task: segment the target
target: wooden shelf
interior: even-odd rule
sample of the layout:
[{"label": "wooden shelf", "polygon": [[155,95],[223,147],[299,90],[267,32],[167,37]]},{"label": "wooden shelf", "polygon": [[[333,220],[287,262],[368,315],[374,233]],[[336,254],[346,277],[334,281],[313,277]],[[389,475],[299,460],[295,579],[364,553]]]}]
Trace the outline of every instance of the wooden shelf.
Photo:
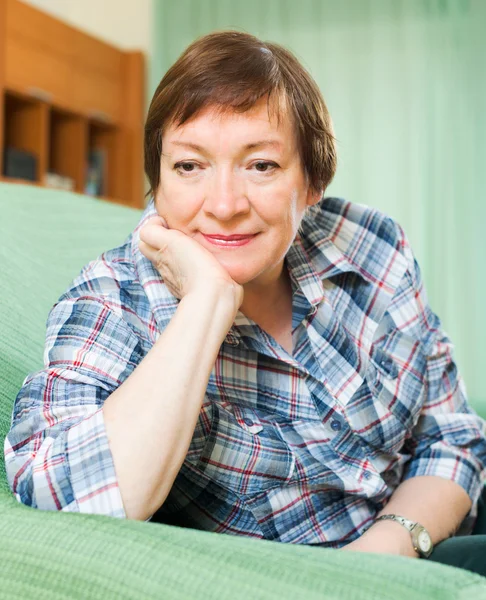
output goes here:
[{"label": "wooden shelf", "polygon": [[118,129],[114,126],[103,123],[90,122],[88,133],[88,152],[98,152],[103,158],[103,165],[104,169],[103,182],[104,182],[100,196],[116,197],[116,179],[118,171],[117,166],[117,152],[119,133]]},{"label": "wooden shelf", "polygon": [[[4,105],[3,110],[5,127],[4,138],[4,148],[11,148],[33,154],[36,161],[36,170],[35,181],[41,182],[46,165],[46,152],[47,136],[46,132],[48,113],[48,106],[41,102],[26,98],[19,94],[6,93],[4,97]],[[1,174],[5,174],[3,168]]]},{"label": "wooden shelf", "polygon": [[86,170],[87,134],[87,124],[84,117],[59,109],[52,107],[50,111],[49,130],[49,148],[48,171],[70,178],[74,181],[74,190],[81,193],[85,190]]},{"label": "wooden shelf", "polygon": [[44,187],[44,185],[39,182],[31,181],[31,180],[15,178],[3,175],[0,177],[0,181],[8,183],[23,184],[31,185],[39,187]]},{"label": "wooden shelf", "polygon": [[18,0],[0,0],[0,151],[2,180],[14,181],[19,179],[5,176],[2,155],[7,147],[34,154],[36,161],[35,183],[45,186],[47,173],[54,173],[71,179],[74,183],[74,191],[85,194],[90,154],[94,150],[103,157],[104,175],[100,198],[140,208],[144,206],[143,142],[145,62],[142,52],[124,52],[82,32]]}]

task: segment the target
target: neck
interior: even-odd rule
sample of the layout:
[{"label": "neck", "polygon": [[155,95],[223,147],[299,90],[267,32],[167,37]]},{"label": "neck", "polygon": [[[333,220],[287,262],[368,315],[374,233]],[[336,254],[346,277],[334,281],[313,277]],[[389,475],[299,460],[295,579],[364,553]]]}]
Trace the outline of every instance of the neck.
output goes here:
[{"label": "neck", "polygon": [[282,310],[292,306],[292,288],[290,276],[284,263],[283,262],[279,276],[273,282],[262,284],[257,284],[253,283],[244,286],[244,299],[242,304],[239,309],[241,313],[257,322],[261,319],[271,317],[271,315],[278,317]]}]

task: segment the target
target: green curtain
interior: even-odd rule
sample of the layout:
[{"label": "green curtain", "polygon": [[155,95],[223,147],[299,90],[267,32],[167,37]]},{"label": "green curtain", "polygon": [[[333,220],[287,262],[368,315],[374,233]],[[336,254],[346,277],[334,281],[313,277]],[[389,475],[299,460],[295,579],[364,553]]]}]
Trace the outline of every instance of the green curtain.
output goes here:
[{"label": "green curtain", "polygon": [[333,119],[338,140],[338,173],[325,194],[344,197],[354,202],[376,207],[395,218],[407,232],[423,273],[430,302],[455,345],[455,357],[466,383],[469,396],[476,408],[486,415],[486,386],[481,377],[486,368],[486,319],[481,301],[486,295],[486,203],[481,198],[486,180],[486,0],[264,0],[154,0],[154,54],[151,67],[150,97],[166,70],[195,38],[217,29],[236,28],[290,48],[318,82]]}]

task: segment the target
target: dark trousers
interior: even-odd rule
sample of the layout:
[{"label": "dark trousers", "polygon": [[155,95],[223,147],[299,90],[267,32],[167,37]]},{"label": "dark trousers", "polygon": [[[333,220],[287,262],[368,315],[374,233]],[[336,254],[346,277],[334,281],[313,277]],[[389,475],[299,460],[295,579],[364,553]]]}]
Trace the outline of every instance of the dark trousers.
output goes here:
[{"label": "dark trousers", "polygon": [[478,516],[472,534],[467,536],[460,536],[449,538],[437,544],[428,560],[461,568],[477,573],[486,577],[486,486],[478,503]]}]

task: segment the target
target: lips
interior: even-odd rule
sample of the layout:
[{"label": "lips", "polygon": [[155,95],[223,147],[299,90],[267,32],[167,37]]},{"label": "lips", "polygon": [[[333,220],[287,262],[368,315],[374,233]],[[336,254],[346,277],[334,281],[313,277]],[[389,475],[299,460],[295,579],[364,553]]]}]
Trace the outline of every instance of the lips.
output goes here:
[{"label": "lips", "polygon": [[241,240],[249,238],[254,236],[256,234],[243,234],[227,236],[223,235],[213,234],[215,235],[207,234],[202,234],[209,238],[213,239],[217,239],[225,241]]},{"label": "lips", "polygon": [[246,245],[251,243],[253,239],[257,236],[257,234],[245,235],[239,234],[235,234],[231,236],[210,235],[202,234],[209,244],[216,246],[220,248],[235,248]]}]

